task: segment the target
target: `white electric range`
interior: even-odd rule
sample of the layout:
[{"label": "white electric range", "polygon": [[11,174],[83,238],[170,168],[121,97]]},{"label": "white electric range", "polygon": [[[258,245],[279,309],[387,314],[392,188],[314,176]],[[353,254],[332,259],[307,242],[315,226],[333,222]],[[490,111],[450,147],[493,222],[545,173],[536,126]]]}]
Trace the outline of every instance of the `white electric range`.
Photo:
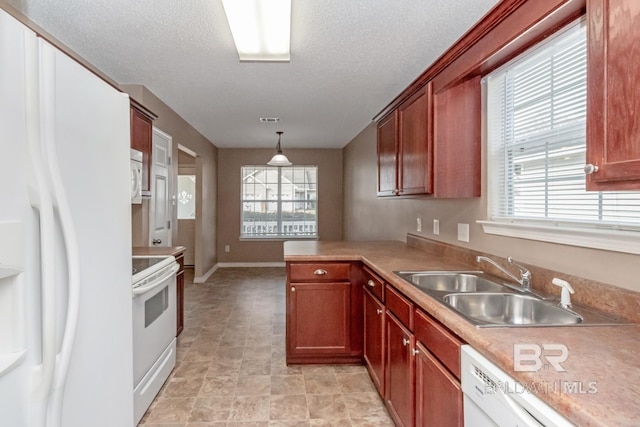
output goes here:
[{"label": "white electric range", "polygon": [[176,361],[176,274],[179,269],[179,265],[173,256],[134,256],[132,260],[132,292],[133,324],[134,424],[139,422],[173,369]]}]

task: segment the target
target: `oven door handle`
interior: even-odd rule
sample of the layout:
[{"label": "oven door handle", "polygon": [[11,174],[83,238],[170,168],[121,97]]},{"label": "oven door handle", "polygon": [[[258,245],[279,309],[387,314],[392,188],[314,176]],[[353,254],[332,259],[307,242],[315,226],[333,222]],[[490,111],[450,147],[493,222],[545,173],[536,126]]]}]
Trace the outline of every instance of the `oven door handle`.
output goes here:
[{"label": "oven door handle", "polygon": [[161,285],[168,279],[178,271],[180,267],[178,263],[174,263],[169,270],[169,272],[154,280],[148,284],[143,286],[133,288],[133,295],[134,297],[148,292]]}]

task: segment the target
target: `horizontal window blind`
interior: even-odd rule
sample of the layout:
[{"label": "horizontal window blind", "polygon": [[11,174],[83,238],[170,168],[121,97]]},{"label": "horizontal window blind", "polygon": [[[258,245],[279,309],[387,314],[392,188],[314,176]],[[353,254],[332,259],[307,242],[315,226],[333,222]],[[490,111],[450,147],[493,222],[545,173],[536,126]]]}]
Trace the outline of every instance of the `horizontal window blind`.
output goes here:
[{"label": "horizontal window blind", "polygon": [[562,223],[585,226],[630,229],[640,229],[640,192],[587,192],[585,188],[586,110],[586,26],[584,20],[580,20],[503,67],[487,76],[487,119],[489,158],[490,215],[492,220],[516,221],[520,220]]},{"label": "horizontal window blind", "polygon": [[242,177],[241,194],[241,237],[252,238],[316,237],[318,233],[317,224],[317,166],[301,166],[281,167],[259,166],[243,166],[241,172]]}]

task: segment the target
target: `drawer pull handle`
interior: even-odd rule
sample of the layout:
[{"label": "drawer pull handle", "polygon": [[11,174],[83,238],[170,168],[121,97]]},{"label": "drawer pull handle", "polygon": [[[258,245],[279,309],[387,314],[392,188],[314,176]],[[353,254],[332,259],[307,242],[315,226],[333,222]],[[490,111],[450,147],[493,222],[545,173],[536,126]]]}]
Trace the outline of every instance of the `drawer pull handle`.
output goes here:
[{"label": "drawer pull handle", "polygon": [[376,309],[377,314],[380,315],[384,312],[383,311],[382,309]]},{"label": "drawer pull handle", "polygon": [[403,345],[403,346],[407,346],[410,342],[410,340],[405,338],[404,337],[402,341]]},{"label": "drawer pull handle", "polygon": [[314,274],[317,275],[326,275],[327,273],[327,271],[323,269],[318,269],[314,271]]},{"label": "drawer pull handle", "polygon": [[295,292],[296,290],[296,288],[292,286],[291,288],[291,292]]},{"label": "drawer pull handle", "polygon": [[372,280],[368,280],[367,285],[373,288],[374,286],[375,288],[375,282]]}]

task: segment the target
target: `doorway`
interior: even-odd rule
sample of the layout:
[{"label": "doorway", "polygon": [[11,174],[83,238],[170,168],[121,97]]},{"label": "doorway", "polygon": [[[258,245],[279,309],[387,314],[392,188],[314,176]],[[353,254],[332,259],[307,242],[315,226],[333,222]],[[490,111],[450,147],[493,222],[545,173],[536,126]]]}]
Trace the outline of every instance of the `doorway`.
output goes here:
[{"label": "doorway", "polygon": [[196,260],[196,224],[198,208],[200,201],[200,195],[198,191],[198,175],[196,169],[196,157],[194,152],[182,146],[178,145],[178,171],[176,195],[177,213],[177,235],[176,244],[185,247],[184,258],[185,265],[190,266],[195,266]]}]

